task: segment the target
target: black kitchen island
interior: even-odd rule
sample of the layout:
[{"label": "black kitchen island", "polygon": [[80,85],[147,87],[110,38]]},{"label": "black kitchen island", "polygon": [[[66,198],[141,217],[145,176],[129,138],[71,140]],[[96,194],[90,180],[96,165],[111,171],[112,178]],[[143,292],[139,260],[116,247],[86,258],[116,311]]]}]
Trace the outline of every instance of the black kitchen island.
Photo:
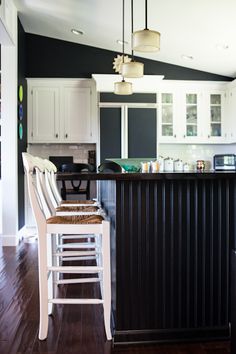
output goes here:
[{"label": "black kitchen island", "polygon": [[206,172],[204,173],[166,173],[144,174],[139,173],[107,174],[87,174],[84,178],[100,180],[99,197],[111,220],[112,284],[112,300],[114,335],[114,344],[137,342],[161,342],[224,339],[230,337],[230,249],[235,249],[236,229],[236,174],[229,172]]}]

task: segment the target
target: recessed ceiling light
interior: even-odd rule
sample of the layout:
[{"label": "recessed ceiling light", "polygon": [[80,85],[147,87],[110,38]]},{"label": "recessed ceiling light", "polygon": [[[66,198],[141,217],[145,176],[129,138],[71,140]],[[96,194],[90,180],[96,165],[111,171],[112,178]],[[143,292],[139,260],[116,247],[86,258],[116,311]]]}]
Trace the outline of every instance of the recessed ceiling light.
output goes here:
[{"label": "recessed ceiling light", "polygon": [[220,43],[216,44],[216,49],[219,50],[225,50],[229,49],[229,45],[223,43]]},{"label": "recessed ceiling light", "polygon": [[190,61],[194,59],[194,57],[190,55],[182,55],[181,57],[182,59]]},{"label": "recessed ceiling light", "polygon": [[122,45],[124,44],[122,43],[127,44],[129,43],[126,41],[123,42],[122,40],[117,40],[116,42],[121,45]]},{"label": "recessed ceiling light", "polygon": [[75,29],[71,29],[71,32],[76,35],[82,35],[85,33],[83,31]]}]

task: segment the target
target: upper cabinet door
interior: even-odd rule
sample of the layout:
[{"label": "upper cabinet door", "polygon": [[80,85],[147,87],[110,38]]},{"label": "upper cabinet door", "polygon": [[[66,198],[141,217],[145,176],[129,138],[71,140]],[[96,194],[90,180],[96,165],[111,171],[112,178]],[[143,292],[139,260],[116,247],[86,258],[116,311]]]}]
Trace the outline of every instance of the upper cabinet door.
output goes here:
[{"label": "upper cabinet door", "polygon": [[227,136],[226,127],[226,123],[225,104],[226,99],[225,98],[225,93],[221,91],[213,91],[207,93],[207,113],[208,121],[207,119],[208,125],[207,130],[209,142],[213,143],[213,142],[217,143],[218,142],[225,142],[229,137]]},{"label": "upper cabinet door", "polygon": [[82,88],[71,86],[64,86],[63,91],[64,100],[63,98],[64,106],[64,136],[63,138],[65,141],[77,143],[82,142],[92,142],[92,133],[91,110],[91,92],[90,88]]},{"label": "upper cabinet door", "polygon": [[58,87],[45,87],[33,87],[30,93],[32,97],[31,104],[32,102],[29,112],[32,118],[32,126],[30,126],[29,137],[30,142],[57,142],[60,140],[59,129],[59,93],[60,91]]},{"label": "upper cabinet door", "polygon": [[163,92],[158,95],[158,106],[159,108],[158,113],[160,118],[159,121],[160,122],[159,127],[159,142],[169,143],[176,142],[178,133],[178,127],[176,127],[176,123],[177,121],[175,117],[176,117],[176,103],[177,101],[175,97],[175,93],[171,92]]}]

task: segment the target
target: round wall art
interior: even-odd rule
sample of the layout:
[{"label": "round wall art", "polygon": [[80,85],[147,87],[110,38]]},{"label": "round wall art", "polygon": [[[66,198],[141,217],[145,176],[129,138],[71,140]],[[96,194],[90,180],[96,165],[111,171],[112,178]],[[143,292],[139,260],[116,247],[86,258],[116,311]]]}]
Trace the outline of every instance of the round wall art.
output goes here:
[{"label": "round wall art", "polygon": [[19,91],[18,96],[19,94],[19,98],[20,104],[23,100],[23,87],[21,84],[19,87]]},{"label": "round wall art", "polygon": [[18,131],[19,135],[19,139],[22,140],[23,138],[23,127],[22,123],[19,123]]},{"label": "round wall art", "polygon": [[23,120],[23,105],[21,104],[19,104],[18,111],[18,118],[21,120]]}]

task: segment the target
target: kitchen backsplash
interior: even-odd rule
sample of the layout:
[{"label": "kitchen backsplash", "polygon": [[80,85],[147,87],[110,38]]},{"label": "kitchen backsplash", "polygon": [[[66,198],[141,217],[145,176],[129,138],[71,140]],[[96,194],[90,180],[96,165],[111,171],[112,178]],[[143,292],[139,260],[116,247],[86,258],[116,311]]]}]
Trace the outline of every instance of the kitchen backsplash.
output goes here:
[{"label": "kitchen backsplash", "polygon": [[236,144],[229,144],[225,145],[221,144],[208,144],[202,145],[198,144],[194,145],[180,144],[160,144],[158,150],[160,155],[164,157],[170,157],[176,159],[180,159],[184,162],[189,163],[193,170],[196,166],[196,160],[206,160],[206,169],[213,169],[213,156],[216,154],[220,154],[231,153],[236,154]]},{"label": "kitchen backsplash", "polygon": [[88,161],[88,151],[92,150],[96,150],[96,144],[29,144],[28,147],[28,152],[32,154],[33,155],[48,159],[50,155],[51,156],[73,156],[73,159],[75,163],[87,163]]}]

